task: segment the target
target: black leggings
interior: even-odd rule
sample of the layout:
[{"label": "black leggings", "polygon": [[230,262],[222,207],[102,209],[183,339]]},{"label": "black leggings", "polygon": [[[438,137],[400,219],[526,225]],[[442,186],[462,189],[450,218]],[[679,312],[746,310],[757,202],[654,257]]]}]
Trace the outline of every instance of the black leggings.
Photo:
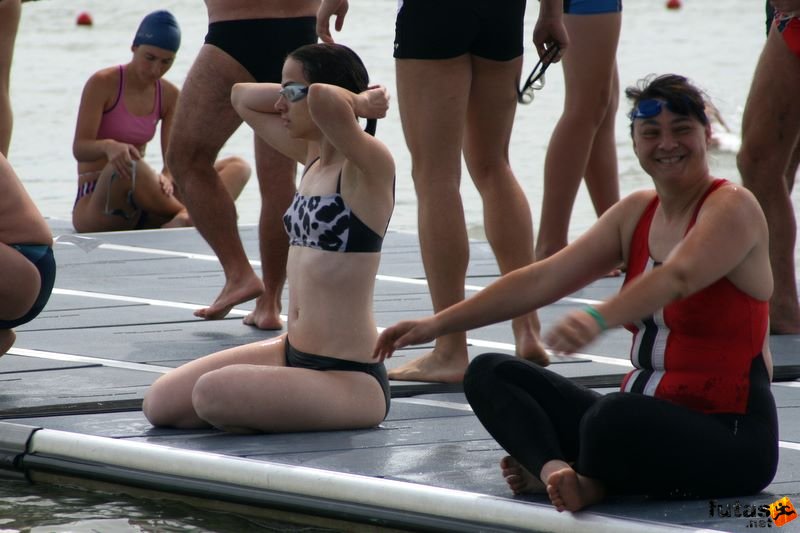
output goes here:
[{"label": "black leggings", "polygon": [[603,395],[574,383],[562,376],[522,359],[504,354],[489,353],[478,356],[469,367],[463,384],[467,399],[481,422],[502,447],[537,478],[544,464],[552,459],[573,463],[577,473],[602,481],[611,492],[668,497],[721,497],[757,493],[771,482],[777,469],[778,453],[777,413],[765,365],[762,356],[756,357],[752,366],[750,395],[746,414],[705,414],[665,400],[635,393],[617,392]]}]

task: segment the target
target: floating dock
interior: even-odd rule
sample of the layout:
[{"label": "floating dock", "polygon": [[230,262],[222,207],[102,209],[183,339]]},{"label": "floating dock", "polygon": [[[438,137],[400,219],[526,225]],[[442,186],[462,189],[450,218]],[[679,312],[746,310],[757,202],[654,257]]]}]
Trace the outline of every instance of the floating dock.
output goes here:
[{"label": "floating dock", "polygon": [[[118,490],[145,497],[178,498],[195,504],[343,530],[637,532],[656,531],[750,531],[777,526],[747,511],[786,497],[800,506],[800,336],[771,337],[776,379],[773,389],[779,409],[781,458],[775,481],[759,495],[715,500],[662,501],[635,497],[613,497],[580,513],[557,513],[543,495],[512,496],[500,474],[498,464],[504,453],[473,415],[459,385],[392,382],[392,410],[380,427],[365,430],[236,436],[213,430],[153,429],[140,411],[144,391],[160,374],[204,354],[277,335],[244,325],[240,320],[254,304],[243,304],[222,321],[205,321],[193,317],[192,310],[209,305],[223,284],[222,267],[195,229],[181,229],[73,235],[69,221],[49,220],[57,241],[54,248],[58,266],[56,288],[46,309],[36,320],[17,329],[17,343],[0,361],[0,477],[28,478],[31,482],[80,485],[91,490]],[[430,313],[431,307],[416,234],[391,232],[387,235],[375,293],[375,313],[379,327]],[[599,391],[614,390],[628,369],[629,333],[616,328],[575,357],[553,357],[551,369]],[[539,312],[545,329],[568,310],[604,299],[619,289],[622,278],[605,278]],[[473,293],[498,278],[498,270],[487,242],[472,242],[466,293]],[[514,352],[510,325],[505,323],[468,332],[470,357],[489,351]],[[257,227],[239,228],[249,257],[258,258]],[[387,364],[398,365],[425,352],[430,346],[401,350]],[[781,531],[800,531],[798,519]]]}]

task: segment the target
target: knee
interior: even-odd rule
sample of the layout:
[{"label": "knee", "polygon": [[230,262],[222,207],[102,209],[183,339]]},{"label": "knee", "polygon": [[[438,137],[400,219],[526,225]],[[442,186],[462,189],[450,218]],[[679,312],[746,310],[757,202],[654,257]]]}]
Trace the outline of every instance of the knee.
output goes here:
[{"label": "knee", "polygon": [[167,391],[160,384],[157,380],[145,393],[142,406],[142,410],[145,417],[153,426],[160,427],[171,426],[173,421],[169,415],[167,409],[170,403],[166,395]]},{"label": "knee", "polygon": [[226,421],[221,418],[222,408],[228,400],[221,395],[225,389],[226,382],[230,383],[230,379],[226,375],[224,367],[223,369],[212,371],[201,376],[197,381],[192,389],[191,400],[193,408],[198,417],[213,426],[218,427],[222,427],[226,425]]},{"label": "knee", "polygon": [[503,362],[512,357],[506,354],[492,353],[484,353],[474,358],[469,364],[464,377],[463,384],[464,392],[468,400],[471,404],[470,398],[475,398],[477,395],[486,394],[486,389],[490,387],[490,382],[493,381],[496,367]]},{"label": "knee", "polygon": [[171,140],[165,156],[167,166],[176,182],[183,183],[189,182],[192,176],[196,175],[196,169],[202,167],[208,168],[209,170],[213,168],[216,152],[209,147],[193,146],[187,142],[175,140]]}]

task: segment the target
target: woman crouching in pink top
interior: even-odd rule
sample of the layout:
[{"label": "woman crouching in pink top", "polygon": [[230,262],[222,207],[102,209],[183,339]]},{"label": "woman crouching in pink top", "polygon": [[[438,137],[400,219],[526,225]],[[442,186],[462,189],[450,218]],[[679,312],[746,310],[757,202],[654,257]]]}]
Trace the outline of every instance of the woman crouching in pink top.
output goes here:
[{"label": "woman crouching in pink top", "polygon": [[[144,161],[146,144],[155,136],[157,124],[161,121],[161,141],[162,155],[166,152],[179,92],[175,85],[162,78],[172,65],[180,44],[180,29],[173,15],[166,11],[156,11],[147,15],[140,24],[132,45],[133,57],[128,64],[102,69],[91,76],[83,89],[73,145],[73,154],[78,163],[78,190],[73,212],[73,225],[78,232],[95,232],[192,225],[166,165],[159,174]],[[236,199],[248,181],[251,171],[250,166],[241,158],[230,157],[216,161],[215,167],[232,197]]]}]

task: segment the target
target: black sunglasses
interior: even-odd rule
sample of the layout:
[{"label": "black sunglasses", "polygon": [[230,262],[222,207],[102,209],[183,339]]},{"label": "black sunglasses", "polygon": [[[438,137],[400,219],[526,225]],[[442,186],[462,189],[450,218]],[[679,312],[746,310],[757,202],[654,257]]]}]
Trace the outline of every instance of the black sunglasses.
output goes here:
[{"label": "black sunglasses", "polygon": [[555,58],[559,51],[559,46],[554,44],[545,51],[544,56],[537,62],[527,79],[521,90],[518,90],[518,102],[521,104],[530,104],[534,99],[534,91],[543,89],[545,82],[544,74],[554,58]]}]

